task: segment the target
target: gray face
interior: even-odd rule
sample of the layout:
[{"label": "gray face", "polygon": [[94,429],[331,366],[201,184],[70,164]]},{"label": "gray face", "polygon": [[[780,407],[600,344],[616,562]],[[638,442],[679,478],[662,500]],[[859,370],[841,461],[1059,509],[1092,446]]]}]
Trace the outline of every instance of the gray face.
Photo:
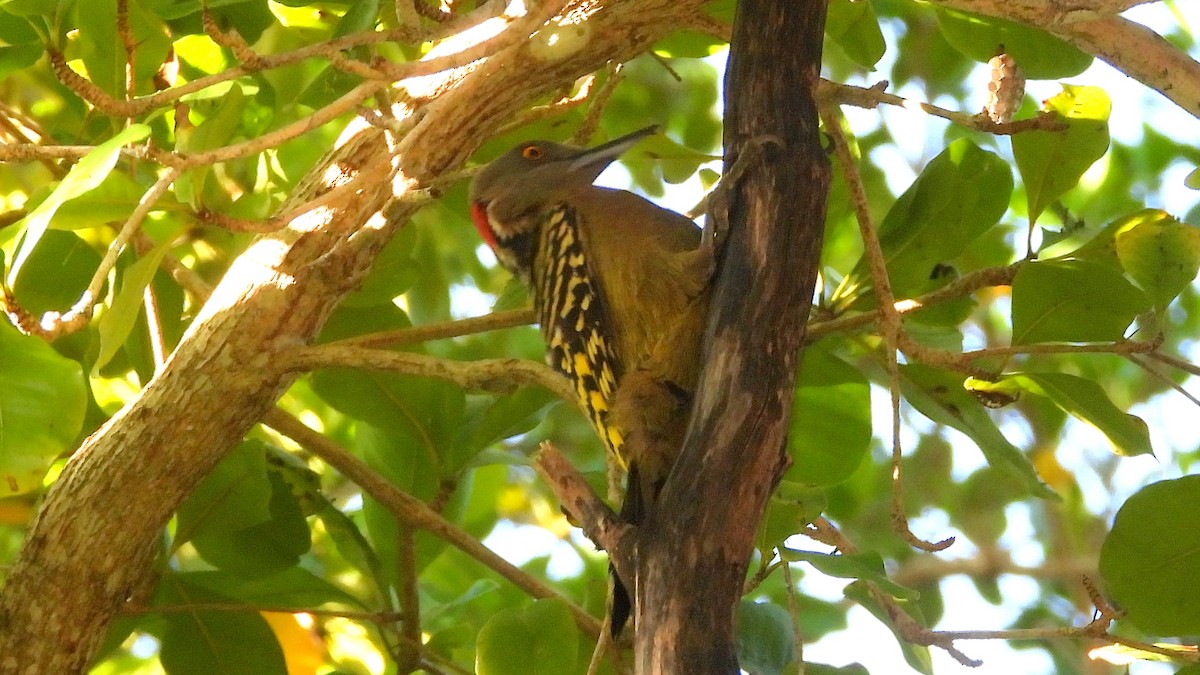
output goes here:
[{"label": "gray face", "polygon": [[[582,149],[548,141],[532,141],[520,144],[485,167],[470,184],[469,196],[477,226],[487,240],[486,226],[497,239],[502,240],[535,226],[537,217],[550,201],[561,197],[570,190],[586,187],[616,158],[642,138],[657,131],[657,127],[649,127],[591,149]],[[480,222],[482,214],[486,212],[486,222]]]},{"label": "gray face", "polygon": [[539,140],[521,144],[495,160],[476,176],[470,187],[470,202],[485,207],[492,228],[499,237],[505,236],[505,230],[522,229],[520,222],[537,211],[555,195],[570,187],[589,184],[611,160],[606,159],[593,175],[571,169],[571,164],[587,151],[552,142]]}]

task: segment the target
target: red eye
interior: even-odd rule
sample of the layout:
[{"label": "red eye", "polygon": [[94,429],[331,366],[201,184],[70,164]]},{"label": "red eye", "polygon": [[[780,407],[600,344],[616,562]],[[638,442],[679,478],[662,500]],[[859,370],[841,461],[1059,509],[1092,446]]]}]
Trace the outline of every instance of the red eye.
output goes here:
[{"label": "red eye", "polygon": [[542,149],[534,145],[524,147],[521,153],[525,159],[534,160],[538,160],[542,158],[544,153]]}]

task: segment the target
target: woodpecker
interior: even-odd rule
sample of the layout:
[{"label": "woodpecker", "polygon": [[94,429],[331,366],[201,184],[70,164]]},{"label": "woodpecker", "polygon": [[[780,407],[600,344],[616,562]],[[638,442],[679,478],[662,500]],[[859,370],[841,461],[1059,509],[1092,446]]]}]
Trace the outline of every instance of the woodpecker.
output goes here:
[{"label": "woodpecker", "polygon": [[[469,197],[472,221],[501,264],[528,285],[547,350],[547,364],[568,378],[602,443],[628,475],[621,515],[628,523],[640,524],[650,510],[682,446],[699,369],[700,351],[708,305],[713,256],[711,242],[692,221],[632,193],[591,185],[598,175],[623,152],[658,129],[649,127],[588,150],[546,141],[523,142],[485,167],[472,181]],[[633,607],[625,584],[615,576],[610,629],[618,636]]]}]

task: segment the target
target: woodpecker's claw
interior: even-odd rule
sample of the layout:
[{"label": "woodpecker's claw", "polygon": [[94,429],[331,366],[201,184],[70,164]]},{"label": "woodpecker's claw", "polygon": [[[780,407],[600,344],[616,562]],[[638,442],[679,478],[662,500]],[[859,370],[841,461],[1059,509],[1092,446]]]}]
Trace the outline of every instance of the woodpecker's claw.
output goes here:
[{"label": "woodpecker's claw", "polygon": [[782,149],[787,146],[779,136],[772,134],[760,134],[747,140],[733,161],[728,171],[724,173],[715,187],[693,211],[700,211],[707,214],[706,222],[702,234],[700,248],[710,250],[715,267],[716,251],[715,247],[723,243],[728,229],[727,217],[731,204],[731,194],[751,164],[762,156],[764,147],[768,145],[774,145]]}]

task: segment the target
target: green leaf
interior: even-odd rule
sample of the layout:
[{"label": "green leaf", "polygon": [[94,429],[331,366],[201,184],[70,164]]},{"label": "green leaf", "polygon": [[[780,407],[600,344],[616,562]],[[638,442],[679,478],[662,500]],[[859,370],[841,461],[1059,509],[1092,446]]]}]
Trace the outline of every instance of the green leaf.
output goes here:
[{"label": "green leaf", "polygon": [[869,382],[860,371],[815,344],[804,350],[799,368],[788,443],[793,463],[787,474],[788,480],[811,485],[830,485],[843,481],[858,468],[869,451],[872,433]]},{"label": "green leaf", "polygon": [[1026,372],[1014,374],[1005,378],[1032,393],[1048,397],[1064,410],[1095,427],[1105,434],[1113,444],[1118,454],[1129,456],[1153,454],[1147,424],[1140,418],[1125,412],[1112,403],[1100,384],[1092,380],[1063,373],[1040,373]]},{"label": "green leaf", "polygon": [[1135,317],[1151,307],[1150,298],[1126,280],[1121,273],[1106,265],[1084,260],[1034,261],[1022,267],[1017,273],[1012,285],[1012,343],[1018,345],[1046,342],[1095,342],[1120,340]]},{"label": "green leaf", "polygon": [[1111,101],[1103,89],[1090,86],[1063,85],[1063,92],[1044,102],[1043,111],[1055,114],[1067,126],[1064,131],[1035,130],[1014,135],[1012,139],[1012,150],[1026,189],[1030,226],[1036,223],[1044,209],[1076,185],[1087,169],[1107,152],[1109,141],[1108,121],[1111,110]]},{"label": "green leaf", "polygon": [[[247,611],[196,610],[164,612],[161,616],[166,628],[160,637],[162,645],[159,657],[164,669],[173,675],[208,675],[212,673],[287,673],[284,656],[276,638],[262,615],[247,607]],[[232,605],[238,604],[229,597],[191,583],[185,576],[168,573],[160,582],[153,605],[172,606],[209,604]]]},{"label": "green leaf", "polygon": [[12,2],[5,2],[0,5],[3,9],[0,13],[0,43],[7,45],[19,45],[36,46],[42,50],[37,31],[28,19],[16,15]]},{"label": "green leaf", "polygon": [[996,545],[1008,525],[1004,511],[1005,507],[1017,497],[1007,476],[996,467],[986,466],[972,473],[966,480],[952,486],[953,492],[951,506],[946,509],[951,518],[951,522],[970,538],[975,546]]},{"label": "green leaf", "polygon": [[557,675],[574,672],[576,666],[579,636],[568,609],[561,600],[543,599],[526,606],[505,609],[491,617],[480,631],[477,638],[476,671],[479,675]]},{"label": "green leaf", "polygon": [[897,598],[908,600],[915,600],[920,596],[917,592],[899,585],[888,578],[883,563],[882,557],[876,552],[863,552],[851,554],[827,554],[781,547],[779,551],[782,559],[793,562],[807,562],[823,574],[839,578],[861,579],[873,582],[882,590]]},{"label": "green leaf", "polygon": [[149,137],[150,127],[143,124],[133,124],[111,139],[97,146],[76,164],[48,197],[14,227],[0,229],[0,244],[7,240],[9,232],[24,231],[24,237],[10,267],[9,278],[10,285],[14,284],[22,267],[45,232],[58,208],[66,201],[76,198],[100,185],[115,166],[123,147]]},{"label": "green leaf", "polygon": [[639,143],[637,151],[631,154],[626,160],[627,164],[635,164],[649,159],[661,170],[664,181],[674,184],[682,183],[696,173],[701,165],[720,158],[678,144],[666,135],[660,133],[651,136]]},{"label": "green leaf", "polygon": [[736,0],[712,0],[704,5],[704,12],[721,22],[727,24],[731,24],[734,19],[736,4]]},{"label": "green leaf", "polygon": [[98,321],[97,328],[100,340],[100,348],[92,368],[92,374],[97,374],[112,358],[125,342],[135,325],[144,302],[144,291],[153,278],[159,264],[171,245],[171,241],[164,241],[126,269],[123,274],[120,288],[110,307],[103,314]]},{"label": "green leaf", "polygon": [[[433,498],[441,481],[438,456],[432,455],[413,443],[412,439],[401,432],[381,430],[369,424],[361,423],[354,426],[355,448],[371,467],[383,475],[397,487],[420,499],[429,500]],[[363,516],[368,541],[378,557],[383,579],[392,580],[397,579],[401,552],[398,544],[401,528],[392,513],[372,498],[364,497]],[[422,569],[445,545],[444,539],[422,536],[418,541],[417,568]]]},{"label": "green leaf", "polygon": [[341,306],[354,309],[365,309],[388,304],[408,290],[417,280],[420,270],[419,264],[413,257],[413,248],[417,228],[404,227],[392,237],[375,258],[367,275],[355,290],[344,299]]},{"label": "green leaf", "polygon": [[1116,230],[1114,245],[1118,260],[1128,274],[1150,297],[1157,308],[1163,309],[1195,280],[1200,267],[1200,229],[1180,222],[1163,211],[1147,209],[1120,220],[1121,226]]},{"label": "green leaf", "polygon": [[[911,297],[938,283],[936,267],[957,257],[998,222],[1007,209],[1013,186],[1011,171],[1007,163],[995,154],[981,149],[968,139],[958,139],[932,160],[918,178],[896,201],[880,226],[879,236],[893,290],[897,298]],[[865,261],[861,260],[834,295],[834,302],[846,305],[871,285]]]},{"label": "green leaf", "polygon": [[[392,468],[421,464],[439,476],[452,465],[463,428],[467,394],[455,384],[435,379],[347,369],[319,370],[312,378],[313,388],[328,404],[351,418],[368,423],[382,435],[371,444],[372,450],[364,455],[402,488],[408,489],[420,483],[414,476],[425,472],[404,471]],[[410,326],[405,314],[393,304],[364,308],[341,308],[335,312],[321,333],[320,340],[325,341],[372,330],[385,330]],[[420,492],[415,496],[429,498],[433,495]]]},{"label": "green leaf", "polygon": [[75,0],[59,0],[55,1],[41,0],[5,0],[2,5],[4,12],[23,17],[48,17],[62,14],[70,10]]},{"label": "green leaf", "polygon": [[1195,168],[1185,178],[1184,185],[1189,188],[1195,190],[1200,190],[1200,168]]},{"label": "green leaf", "polygon": [[82,428],[88,396],[81,365],[62,356],[39,338],[22,335],[6,321],[0,320],[0,498],[38,490],[51,463],[74,443]]},{"label": "green leaf", "polygon": [[36,42],[23,44],[0,46],[0,78],[4,78],[10,74],[32,65],[38,61],[45,52],[41,44]]},{"label": "green leaf", "polygon": [[348,563],[369,579],[373,580],[380,597],[385,596],[388,583],[382,573],[382,569],[378,556],[354,520],[323,497],[318,495],[318,500],[312,507],[315,515],[318,519],[339,553]]},{"label": "green leaf", "polygon": [[1127,500],[1117,513],[1112,529],[1101,548],[1099,570],[1106,588],[1118,605],[1127,612],[1127,620],[1146,633],[1164,636],[1182,636],[1200,633],[1200,587],[1196,583],[1196,571],[1200,566],[1200,528],[1195,527],[1196,507],[1200,502],[1200,475],[1191,475],[1176,479],[1161,481],[1144,487]]},{"label": "green leaf", "polygon": [[257,442],[244,442],[227,454],[197,486],[179,508],[176,536],[179,541],[188,541],[210,527],[218,529],[238,529],[251,527],[269,521],[270,484],[266,472],[265,446]]},{"label": "green leaf", "polygon": [[[209,111],[212,115],[193,128],[181,130],[177,135],[176,149],[182,152],[202,152],[226,145],[233,141],[240,125],[247,100],[240,86],[234,86],[223,96],[210,103],[200,103],[196,105],[197,111]],[[173,192],[180,201],[196,208],[201,204],[206,193],[206,185],[214,170],[210,164],[187,170],[173,185]]]},{"label": "green leaf", "polygon": [[353,418],[367,422],[388,435],[388,452],[418,453],[440,472],[458,434],[465,404],[465,393],[452,383],[412,376],[398,376],[382,373],[343,369],[318,371],[314,378],[314,389],[334,408]]},{"label": "green leaf", "polygon": [[[61,205],[55,213],[51,226],[51,230],[70,230],[100,227],[107,223],[124,221],[138,204],[145,192],[145,188],[137,183],[126,174],[114,172],[110,174],[93,189]],[[177,204],[168,195],[164,195],[157,206],[168,208]]]},{"label": "green leaf", "polygon": [[844,666],[838,667],[820,663],[809,662],[805,662],[805,675],[870,675],[868,670],[860,664],[856,663],[852,663]]},{"label": "green leaf", "polygon": [[1001,46],[1015,61],[1028,79],[1057,79],[1077,75],[1091,65],[1092,57],[1057,37],[1032,27],[1003,19],[938,7],[938,26],[948,42],[961,53],[981,63],[986,63],[997,54]]},{"label": "green leaf", "polygon": [[702,32],[687,30],[679,30],[671,33],[655,44],[653,48],[654,53],[665,58],[682,58],[699,59],[707,57],[727,48],[727,42]]},{"label": "green leaf", "polygon": [[[801,635],[809,642],[817,640],[831,632],[844,630],[848,627],[845,610],[835,602],[828,602],[797,593],[797,611]],[[780,599],[775,602],[781,604]]]},{"label": "green leaf", "polygon": [[[846,597],[859,603],[893,632],[908,665],[924,675],[933,675],[933,667],[929,648],[923,645],[912,644],[897,631],[894,618],[890,616],[890,609],[883,607],[859,580],[847,585],[843,591]],[[919,625],[927,625],[917,603],[901,599],[897,604]]]},{"label": "green leaf", "polygon": [[276,471],[266,472],[265,449],[261,443],[245,442],[229,454],[201,483],[179,510],[177,536],[182,541],[190,541],[205,560],[216,567],[248,576],[271,574],[295,565],[301,555],[309,550],[311,544],[308,526],[294,494]]},{"label": "green leaf", "polygon": [[[81,60],[89,80],[117,98],[123,98],[126,92],[127,66],[133,64],[136,69],[133,75],[135,83],[147,83],[166,60],[171,46],[168,28],[158,16],[144,10],[139,2],[127,2],[128,35],[134,50],[134,58],[128,58],[122,37],[118,32],[117,0],[89,0],[74,3],[74,16],[69,19],[77,33],[70,42],[69,52]],[[140,88],[135,93],[148,93]]]},{"label": "green leaf", "polygon": [[338,22],[333,34],[335,38],[371,29],[375,24],[379,14],[379,0],[356,0]]},{"label": "green leaf", "polygon": [[789,537],[800,532],[809,523],[819,516],[826,505],[825,490],[804,486],[785,479],[780,484],[776,491],[769,500],[766,512],[759,526],[756,546],[761,550],[768,551],[780,545]]},{"label": "green leaf", "polygon": [[756,675],[780,675],[796,660],[795,639],[793,633],[791,618],[787,610],[770,603],[761,603],[744,599],[740,602],[737,624],[737,654],[741,669]]},{"label": "green leaf", "polygon": [[367,609],[360,600],[310,571],[299,567],[290,567],[279,572],[260,577],[251,578],[223,571],[208,571],[180,573],[176,576],[190,585],[204,588],[236,601],[280,611],[288,610],[301,611],[331,603]]},{"label": "green leaf", "polygon": [[74,233],[57,231],[52,229],[44,234],[40,245],[35,248],[26,262],[22,273],[11,291],[23,309],[35,316],[48,311],[65,311],[77,303],[81,295],[87,288],[101,260],[100,256],[93,247]]},{"label": "green leaf", "polygon": [[825,30],[828,37],[833,39],[855,63],[872,71],[885,52],[886,45],[871,3],[866,0],[832,0],[828,6]]},{"label": "green leaf", "polygon": [[1006,439],[986,412],[984,407],[965,390],[960,376],[920,364],[901,365],[902,391],[906,400],[917,410],[936,423],[947,425],[964,433],[976,443],[990,464],[1017,481],[1019,486],[1030,494],[1044,498],[1055,498],[1055,493],[1041,481],[1028,457]]},{"label": "green leaf", "polygon": [[512,394],[497,396],[473,396],[478,405],[472,406],[471,412],[463,430],[465,439],[460,442],[460,461],[473,457],[480,451],[496,443],[532,430],[539,421],[539,414],[546,406],[558,400],[553,394],[539,387],[526,387]]}]

